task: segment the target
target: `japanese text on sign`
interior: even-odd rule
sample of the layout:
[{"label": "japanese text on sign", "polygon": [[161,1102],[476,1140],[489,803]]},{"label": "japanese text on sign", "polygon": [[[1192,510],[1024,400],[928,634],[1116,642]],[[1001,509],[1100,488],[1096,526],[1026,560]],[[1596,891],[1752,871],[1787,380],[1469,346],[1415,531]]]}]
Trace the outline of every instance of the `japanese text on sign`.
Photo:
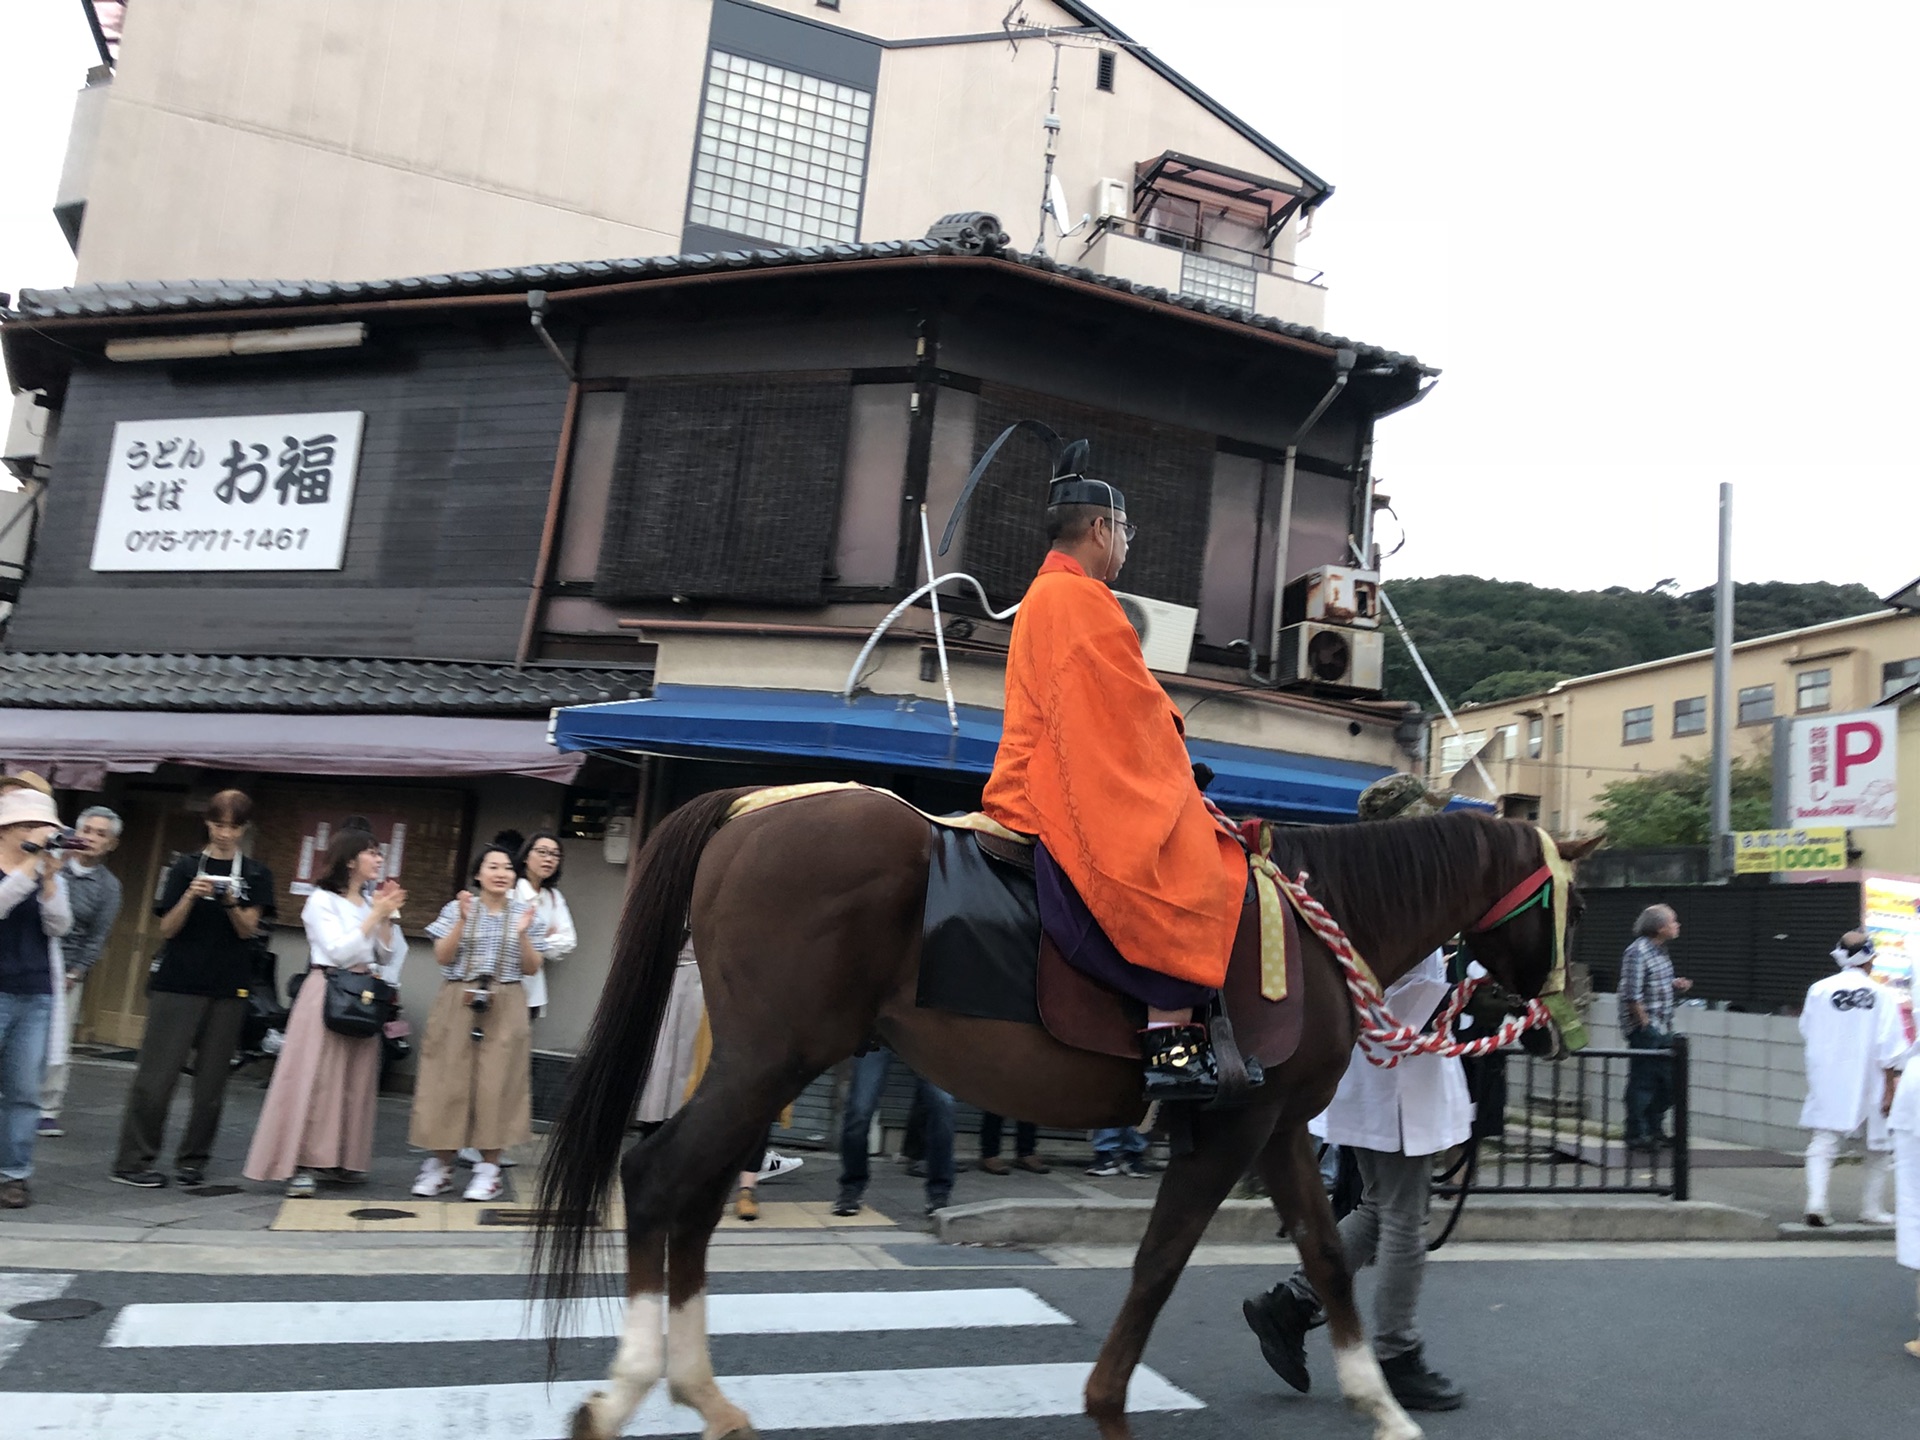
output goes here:
[{"label": "japanese text on sign", "polygon": [[1739,874],[1784,872],[1799,873],[1842,870],[1847,868],[1846,830],[1839,828],[1817,828],[1734,832],[1735,872]]},{"label": "japanese text on sign", "polygon": [[1791,722],[1787,819],[1798,825],[1838,825],[1854,828],[1888,827],[1896,824],[1897,776],[1897,712],[1890,710],[1872,710],[1853,713],[1797,719]]},{"label": "japanese text on sign", "polygon": [[92,557],[95,571],[238,570],[328,570],[342,565],[364,418],[362,411],[127,421],[115,426]]}]

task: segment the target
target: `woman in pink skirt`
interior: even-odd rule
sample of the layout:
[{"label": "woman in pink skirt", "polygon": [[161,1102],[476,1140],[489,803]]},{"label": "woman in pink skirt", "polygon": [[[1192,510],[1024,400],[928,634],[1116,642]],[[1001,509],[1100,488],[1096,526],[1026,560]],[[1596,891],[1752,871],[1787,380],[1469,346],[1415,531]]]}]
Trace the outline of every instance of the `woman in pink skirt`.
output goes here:
[{"label": "woman in pink skirt", "polygon": [[361,1181],[370,1165],[382,1043],[380,1037],[352,1038],[328,1030],[324,1024],[325,970],[340,967],[358,973],[376,972],[390,984],[396,984],[407,947],[396,918],[407,896],[394,880],[380,881],[384,856],[369,833],[349,830],[338,835],[329,847],[322,876],[303,910],[311,967],[293,1006],[265,1105],[243,1170],[248,1179],[287,1182],[287,1196],[309,1199],[316,1191],[315,1170],[348,1184]]}]

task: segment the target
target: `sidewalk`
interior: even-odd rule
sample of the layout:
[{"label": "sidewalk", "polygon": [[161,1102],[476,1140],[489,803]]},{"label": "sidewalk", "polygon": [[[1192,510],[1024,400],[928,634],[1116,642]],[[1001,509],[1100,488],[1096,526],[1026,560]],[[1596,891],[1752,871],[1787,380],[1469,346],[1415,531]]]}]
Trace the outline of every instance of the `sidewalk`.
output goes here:
[{"label": "sidewalk", "polygon": [[[286,1201],[279,1186],[246,1181],[239,1173],[264,1097],[264,1066],[235,1075],[205,1187],[139,1191],[107,1179],[132,1066],[123,1060],[76,1058],[62,1137],[38,1142],[31,1208],[0,1214],[0,1238],[131,1243],[154,1240],[222,1246],[273,1230],[277,1242],[307,1235],[317,1245],[339,1245],[348,1232],[361,1244],[449,1244],[518,1248],[531,1199],[541,1140],[519,1153],[505,1194],[488,1205],[416,1201],[408,1194],[420,1157],[406,1145],[409,1100],[399,1096],[380,1099],[374,1160],[367,1184],[354,1188],[323,1185],[319,1199]],[[874,1157],[865,1213],[848,1221],[830,1216],[840,1166],[835,1152],[796,1151],[806,1162],[797,1173],[761,1187],[761,1222],[723,1221],[719,1244],[758,1244],[803,1238],[924,1241],[927,1236],[1017,1244],[1113,1242],[1145,1217],[1114,1221],[1117,1210],[1142,1210],[1155,1194],[1156,1179],[1092,1179],[1081,1173],[1092,1157],[1085,1148],[1055,1146],[1042,1151],[1053,1173],[992,1176],[977,1170],[977,1139],[961,1135],[952,1210],[938,1228],[924,1216],[924,1183],[890,1158]],[[1461,1240],[1588,1238],[1683,1239],[1734,1231],[1680,1218],[1672,1201],[1631,1200],[1642,1228],[1614,1235],[1628,1209],[1618,1197],[1478,1197],[1469,1199]],[[1802,1173],[1769,1153],[1714,1145],[1696,1153],[1693,1210],[1734,1206],[1747,1236],[1801,1221]],[[1234,1206],[1221,1239],[1271,1236],[1271,1214],[1261,1202]],[[1859,1168],[1843,1165],[1835,1175],[1835,1214],[1845,1219],[1858,1211]],[[177,1140],[189,1098],[183,1081],[166,1136]],[[991,1234],[965,1222],[986,1201],[998,1216]],[[1085,1232],[1062,1220],[1064,1211],[1095,1216]],[[1589,1237],[1566,1212],[1596,1211]],[[170,1173],[171,1150],[157,1164]]]}]

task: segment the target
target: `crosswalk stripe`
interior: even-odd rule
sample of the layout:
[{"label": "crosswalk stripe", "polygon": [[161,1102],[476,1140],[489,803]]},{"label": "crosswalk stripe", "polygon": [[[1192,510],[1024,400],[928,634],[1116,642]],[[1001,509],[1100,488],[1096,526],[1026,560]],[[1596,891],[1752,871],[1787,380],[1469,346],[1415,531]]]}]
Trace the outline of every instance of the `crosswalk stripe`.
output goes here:
[{"label": "crosswalk stripe", "polygon": [[17,1305],[61,1297],[75,1277],[70,1274],[0,1273],[0,1365],[4,1363],[37,1328],[36,1322],[14,1318],[5,1312]]},{"label": "crosswalk stripe", "polygon": [[[512,1299],[453,1301],[424,1301],[134,1304],[121,1309],[103,1343],[112,1348],[138,1348],[261,1345],[389,1344],[520,1340],[543,1334],[545,1311]],[[1024,1288],[741,1294],[714,1294],[707,1300],[710,1335],[785,1335],[883,1331],[1072,1325],[1071,1319]],[[616,1301],[587,1301],[574,1312],[568,1333],[594,1338],[618,1335],[622,1316]]]},{"label": "crosswalk stripe", "polygon": [[[566,1415],[595,1387],[593,1382],[294,1392],[101,1394],[24,1392],[0,1395],[10,1440],[66,1440],[86,1434],[128,1434],[151,1440],[313,1440],[521,1440],[566,1434]],[[857,1428],[871,1435],[880,1426],[977,1419],[1022,1419],[1078,1415],[1090,1364],[1070,1363],[721,1377],[722,1389],[768,1432],[780,1431],[789,1419],[810,1430]],[[698,1434],[698,1416],[656,1391],[622,1433],[630,1437]],[[1134,1374],[1127,1407],[1133,1411],[1202,1410],[1204,1403],[1143,1366]]]}]

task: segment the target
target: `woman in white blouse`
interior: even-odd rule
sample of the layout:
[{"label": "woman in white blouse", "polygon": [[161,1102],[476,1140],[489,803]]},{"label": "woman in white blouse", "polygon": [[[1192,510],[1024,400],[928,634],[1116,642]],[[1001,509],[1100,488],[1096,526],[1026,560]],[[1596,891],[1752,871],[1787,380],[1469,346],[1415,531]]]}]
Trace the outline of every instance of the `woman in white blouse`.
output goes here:
[{"label": "woman in white blouse", "polygon": [[[550,831],[538,831],[524,842],[515,860],[520,877],[513,892],[518,899],[532,902],[548,933],[543,957],[548,964],[564,958],[578,948],[577,932],[568,906],[559,886],[564,855],[559,837]],[[525,996],[531,1016],[537,1020],[547,1004],[547,977],[545,968],[525,978]]]},{"label": "woman in white blouse", "polygon": [[407,948],[396,917],[408,898],[396,881],[380,879],[385,857],[370,834],[349,830],[338,835],[329,847],[321,876],[301,916],[310,949],[308,972],[292,1009],[262,1114],[242,1173],[252,1180],[287,1182],[285,1194],[294,1198],[310,1198],[316,1191],[316,1170],[344,1183],[359,1183],[370,1166],[382,1045],[381,1037],[352,1038],[334,1032],[324,1025],[325,971],[337,968],[377,975],[396,985]]}]

